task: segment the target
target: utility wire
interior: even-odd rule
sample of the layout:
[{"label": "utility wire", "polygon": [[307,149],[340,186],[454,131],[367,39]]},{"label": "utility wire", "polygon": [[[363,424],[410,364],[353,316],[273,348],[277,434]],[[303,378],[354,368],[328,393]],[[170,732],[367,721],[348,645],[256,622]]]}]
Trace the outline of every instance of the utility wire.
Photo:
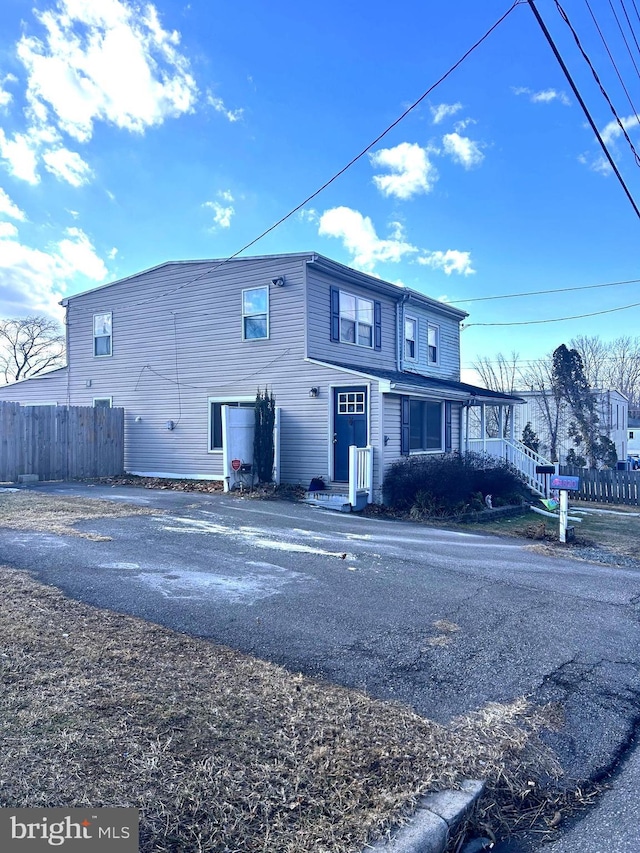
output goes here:
[{"label": "utility wire", "polygon": [[463,329],[469,328],[473,326],[515,326],[532,325],[565,321],[586,318],[612,313],[629,309],[640,306],[640,302],[629,305],[580,315],[540,320],[519,321],[511,322],[500,322],[478,323],[462,324]]},{"label": "utility wire", "polygon": [[[534,0],[527,0],[538,22],[578,101],[603,151],[617,178],[629,200],[638,218],[640,219],[640,211],[606,146],[594,121],[582,97],[547,28],[536,7]],[[623,127],[623,132],[626,134]]]},{"label": "utility wire", "polygon": [[636,46],[636,49],[640,52],[640,46],[636,37],[635,31],[628,14],[624,2],[624,0],[620,0],[620,2],[632,36]]},{"label": "utility wire", "polygon": [[640,158],[613,104],[600,79],[589,57],[583,47],[577,34],[559,0],[555,0],[555,4],[561,16],[569,28],[573,36],[577,46],[585,61],[589,67],[596,82],[603,96],[607,102],[615,119],[633,154],[637,165],[640,166]]},{"label": "utility wire", "polygon": [[415,109],[465,61],[497,28],[513,11],[517,7],[528,0],[515,0],[512,5],[461,57],[434,83],[397,118],[372,141],[320,187],[259,235],[232,254],[209,267],[193,278],[152,298],[133,303],[123,307],[128,308],[154,302],[185,288],[237,257],[277,228],[319,195],[364,156]]},{"label": "utility wire", "polygon": [[640,283],[640,279],[629,280],[591,285],[587,285],[527,292],[481,297],[477,297],[466,299],[448,300],[446,304],[454,304],[495,300],[516,298],[566,292],[578,291],[617,286],[635,283]]},{"label": "utility wire", "polygon": [[635,107],[621,75],[617,65],[613,57],[603,33],[597,21],[594,13],[588,0],[584,0],[605,48],[628,100],[632,110],[635,115],[638,122],[640,125],[640,116],[637,109]]},{"label": "utility wire", "polygon": [[[612,11],[617,24],[633,65],[636,71],[636,73],[640,78],[640,72],[634,58],[630,47],[619,19],[612,2],[612,0],[609,0],[609,5]],[[625,14],[626,16],[626,9]]]}]

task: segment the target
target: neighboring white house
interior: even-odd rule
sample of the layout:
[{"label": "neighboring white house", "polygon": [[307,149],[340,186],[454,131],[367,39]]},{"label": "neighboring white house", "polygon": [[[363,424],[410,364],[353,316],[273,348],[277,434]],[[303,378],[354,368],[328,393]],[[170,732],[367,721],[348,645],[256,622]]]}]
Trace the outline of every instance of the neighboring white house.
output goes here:
[{"label": "neighboring white house", "polygon": [[[541,442],[539,451],[542,455],[550,457],[550,440],[549,417],[555,420],[556,414],[558,419],[558,461],[564,465],[569,449],[573,448],[578,452],[568,432],[569,425],[573,419],[568,405],[562,405],[558,411],[552,394],[535,391],[516,391],[516,395],[525,401],[525,406],[515,407],[515,435],[520,439],[527,423],[530,423]],[[617,390],[593,390],[597,403],[597,411],[600,421],[601,434],[606,435],[615,444],[618,460],[625,461],[628,453],[628,399]],[[635,433],[640,440],[640,429]]]},{"label": "neighboring white house", "polygon": [[640,462],[640,417],[629,417],[628,421],[627,436],[627,453],[629,457]]}]

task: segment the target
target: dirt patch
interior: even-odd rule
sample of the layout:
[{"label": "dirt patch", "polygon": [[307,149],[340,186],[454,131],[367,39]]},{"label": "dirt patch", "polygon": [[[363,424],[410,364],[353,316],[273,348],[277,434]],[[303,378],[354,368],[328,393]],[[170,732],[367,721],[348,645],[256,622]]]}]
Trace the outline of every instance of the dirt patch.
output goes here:
[{"label": "dirt patch", "polygon": [[114,518],[137,514],[158,514],[157,510],[126,503],[96,499],[46,495],[30,491],[26,492],[0,491],[0,528],[45,532],[61,535],[72,535],[98,541],[109,541],[111,537],[79,530],[74,526],[77,522],[101,518]]},{"label": "dirt patch", "polygon": [[141,809],[141,851],[241,850],[245,853],[344,853],[361,850],[367,840],[382,834],[405,817],[423,792],[456,786],[464,778],[487,778],[490,802],[537,797],[539,821],[551,820],[536,780],[553,779],[561,772],[551,752],[538,739],[537,732],[553,723],[549,709],[533,708],[523,700],[488,707],[442,727],[399,705],[377,701],[361,693],[294,675],[275,665],[132,618],[78,603],[16,571],[0,568],[0,660],[4,689],[0,703],[0,806],[132,806]]}]

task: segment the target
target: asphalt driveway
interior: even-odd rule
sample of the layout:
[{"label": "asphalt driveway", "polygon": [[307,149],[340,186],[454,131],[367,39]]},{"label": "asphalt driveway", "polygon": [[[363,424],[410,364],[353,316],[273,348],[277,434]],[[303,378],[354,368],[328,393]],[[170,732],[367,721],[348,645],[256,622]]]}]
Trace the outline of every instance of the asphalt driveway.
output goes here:
[{"label": "asphalt driveway", "polygon": [[493,701],[508,701],[523,694],[538,702],[560,702],[565,711],[565,727],[551,739],[571,780],[592,778],[614,765],[632,740],[640,705],[640,571],[543,556],[524,541],[439,530],[416,525],[331,513],[300,504],[231,498],[219,495],[64,484],[40,485],[38,491],[129,501],[158,509],[158,513],[83,522],[79,526],[112,538],[107,542],[0,528],[0,563],[25,570],[76,599],[131,614],[222,643],[304,673],[362,689],[379,698],[400,700],[438,722]]}]

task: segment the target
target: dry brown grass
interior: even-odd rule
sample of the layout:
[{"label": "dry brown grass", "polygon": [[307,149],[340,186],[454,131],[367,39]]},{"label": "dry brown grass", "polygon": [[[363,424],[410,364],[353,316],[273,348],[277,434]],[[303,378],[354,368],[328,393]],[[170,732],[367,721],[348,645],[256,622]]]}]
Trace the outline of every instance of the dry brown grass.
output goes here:
[{"label": "dry brown grass", "polygon": [[275,665],[140,620],[71,601],[55,589],[41,585],[22,572],[0,568],[0,663],[4,687],[0,702],[0,806],[131,806],[141,808],[141,851],[236,851],[244,853],[340,853],[361,850],[367,839],[380,835],[410,812],[418,797],[427,791],[454,787],[464,778],[489,778],[492,803],[503,790],[511,800],[531,794],[531,781],[560,773],[552,755],[535,734],[550,723],[548,710],[532,708],[522,700],[506,705],[494,705],[444,727],[419,717],[403,706],[374,700],[361,693],[294,675]]},{"label": "dry brown grass", "polygon": [[132,504],[89,498],[80,498],[63,495],[47,495],[35,492],[19,492],[0,490],[0,528],[6,528],[44,532],[63,535],[72,535],[98,541],[109,541],[111,537],[92,532],[78,530],[74,525],[80,521],[102,518],[113,518],[136,514],[156,514],[160,511]]}]

